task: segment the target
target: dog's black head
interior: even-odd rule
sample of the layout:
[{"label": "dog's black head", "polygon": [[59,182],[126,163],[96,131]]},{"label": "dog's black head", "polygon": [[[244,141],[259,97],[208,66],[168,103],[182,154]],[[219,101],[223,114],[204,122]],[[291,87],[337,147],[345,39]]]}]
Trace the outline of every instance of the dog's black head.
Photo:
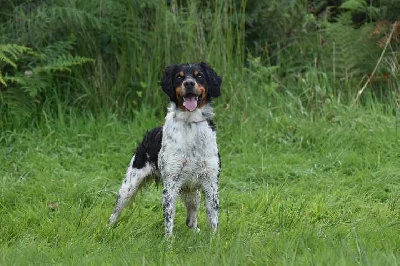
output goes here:
[{"label": "dog's black head", "polygon": [[198,108],[202,108],[207,102],[211,101],[211,97],[220,97],[220,87],[222,80],[208,64],[201,62],[202,63],[190,64],[184,64],[168,66],[165,70],[161,83],[163,91],[167,94],[171,101],[175,103],[182,111],[193,111]]}]

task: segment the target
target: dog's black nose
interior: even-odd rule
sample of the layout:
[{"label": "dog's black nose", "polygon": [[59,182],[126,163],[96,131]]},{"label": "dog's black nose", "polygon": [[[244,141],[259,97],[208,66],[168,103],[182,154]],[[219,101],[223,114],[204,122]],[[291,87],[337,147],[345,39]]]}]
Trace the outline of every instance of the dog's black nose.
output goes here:
[{"label": "dog's black nose", "polygon": [[195,82],[192,80],[187,80],[183,82],[183,85],[187,88],[193,88],[195,86]]}]

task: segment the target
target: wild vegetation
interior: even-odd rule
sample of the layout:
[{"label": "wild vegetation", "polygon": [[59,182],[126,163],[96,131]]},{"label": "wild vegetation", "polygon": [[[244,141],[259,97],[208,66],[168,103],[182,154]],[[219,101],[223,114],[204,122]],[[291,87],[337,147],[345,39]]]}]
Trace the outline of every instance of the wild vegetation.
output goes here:
[{"label": "wild vegetation", "polygon": [[[1,3],[0,15],[0,264],[120,264],[329,264],[398,265],[400,261],[400,142],[399,138],[400,112],[400,2],[392,0],[370,1],[361,0],[265,1],[228,0],[220,1],[182,1],[62,0],[48,1],[19,0]],[[162,123],[168,101],[160,89],[159,82],[163,68],[170,63],[206,61],[223,77],[222,97],[216,100],[218,139],[222,159],[220,229],[215,236],[208,231],[203,207],[200,216],[201,233],[193,234],[185,226],[183,205],[178,206],[175,238],[171,241],[164,240],[160,189],[152,186],[144,190],[124,213],[118,227],[110,231],[105,225],[114,203],[115,195],[133,150],[146,131]]]}]

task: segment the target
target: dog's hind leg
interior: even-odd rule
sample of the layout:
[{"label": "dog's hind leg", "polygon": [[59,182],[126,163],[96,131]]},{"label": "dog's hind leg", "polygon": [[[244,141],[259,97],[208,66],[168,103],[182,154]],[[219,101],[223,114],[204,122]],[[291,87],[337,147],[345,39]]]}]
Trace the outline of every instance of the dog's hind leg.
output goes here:
[{"label": "dog's hind leg", "polygon": [[119,216],[124,207],[126,206],[129,201],[136,193],[140,187],[140,184],[145,180],[147,176],[151,175],[154,169],[154,168],[148,161],[145,165],[140,168],[135,167],[135,156],[133,156],[126,173],[125,177],[119,190],[114,211],[110,217],[108,221],[108,226],[115,226],[117,222]]}]

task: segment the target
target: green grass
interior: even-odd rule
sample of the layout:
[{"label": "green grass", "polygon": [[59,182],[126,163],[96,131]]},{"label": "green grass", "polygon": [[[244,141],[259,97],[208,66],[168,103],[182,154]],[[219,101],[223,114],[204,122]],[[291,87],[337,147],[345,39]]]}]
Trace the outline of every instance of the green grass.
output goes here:
[{"label": "green grass", "polygon": [[65,116],[63,120],[50,120],[35,128],[1,133],[0,166],[0,265],[41,264],[196,264],[226,265],[245,264],[296,265],[300,264],[355,265],[400,265],[400,140],[396,130],[395,117],[384,113],[379,107],[349,108],[333,104],[325,108],[320,115],[308,115],[287,104],[249,106],[240,111],[220,100],[217,107],[218,140],[222,158],[222,169],[220,191],[220,227],[217,234],[212,235],[208,229],[203,206],[199,218],[200,233],[196,234],[188,230],[185,224],[185,210],[180,202],[178,207],[173,241],[164,240],[160,188],[151,186],[143,190],[130,207],[124,210],[118,227],[111,230],[106,227],[107,220],[113,209],[116,194],[133,150],[146,130],[162,123],[163,118],[142,107],[133,121],[125,122],[113,116],[95,117],[76,115]]}]

